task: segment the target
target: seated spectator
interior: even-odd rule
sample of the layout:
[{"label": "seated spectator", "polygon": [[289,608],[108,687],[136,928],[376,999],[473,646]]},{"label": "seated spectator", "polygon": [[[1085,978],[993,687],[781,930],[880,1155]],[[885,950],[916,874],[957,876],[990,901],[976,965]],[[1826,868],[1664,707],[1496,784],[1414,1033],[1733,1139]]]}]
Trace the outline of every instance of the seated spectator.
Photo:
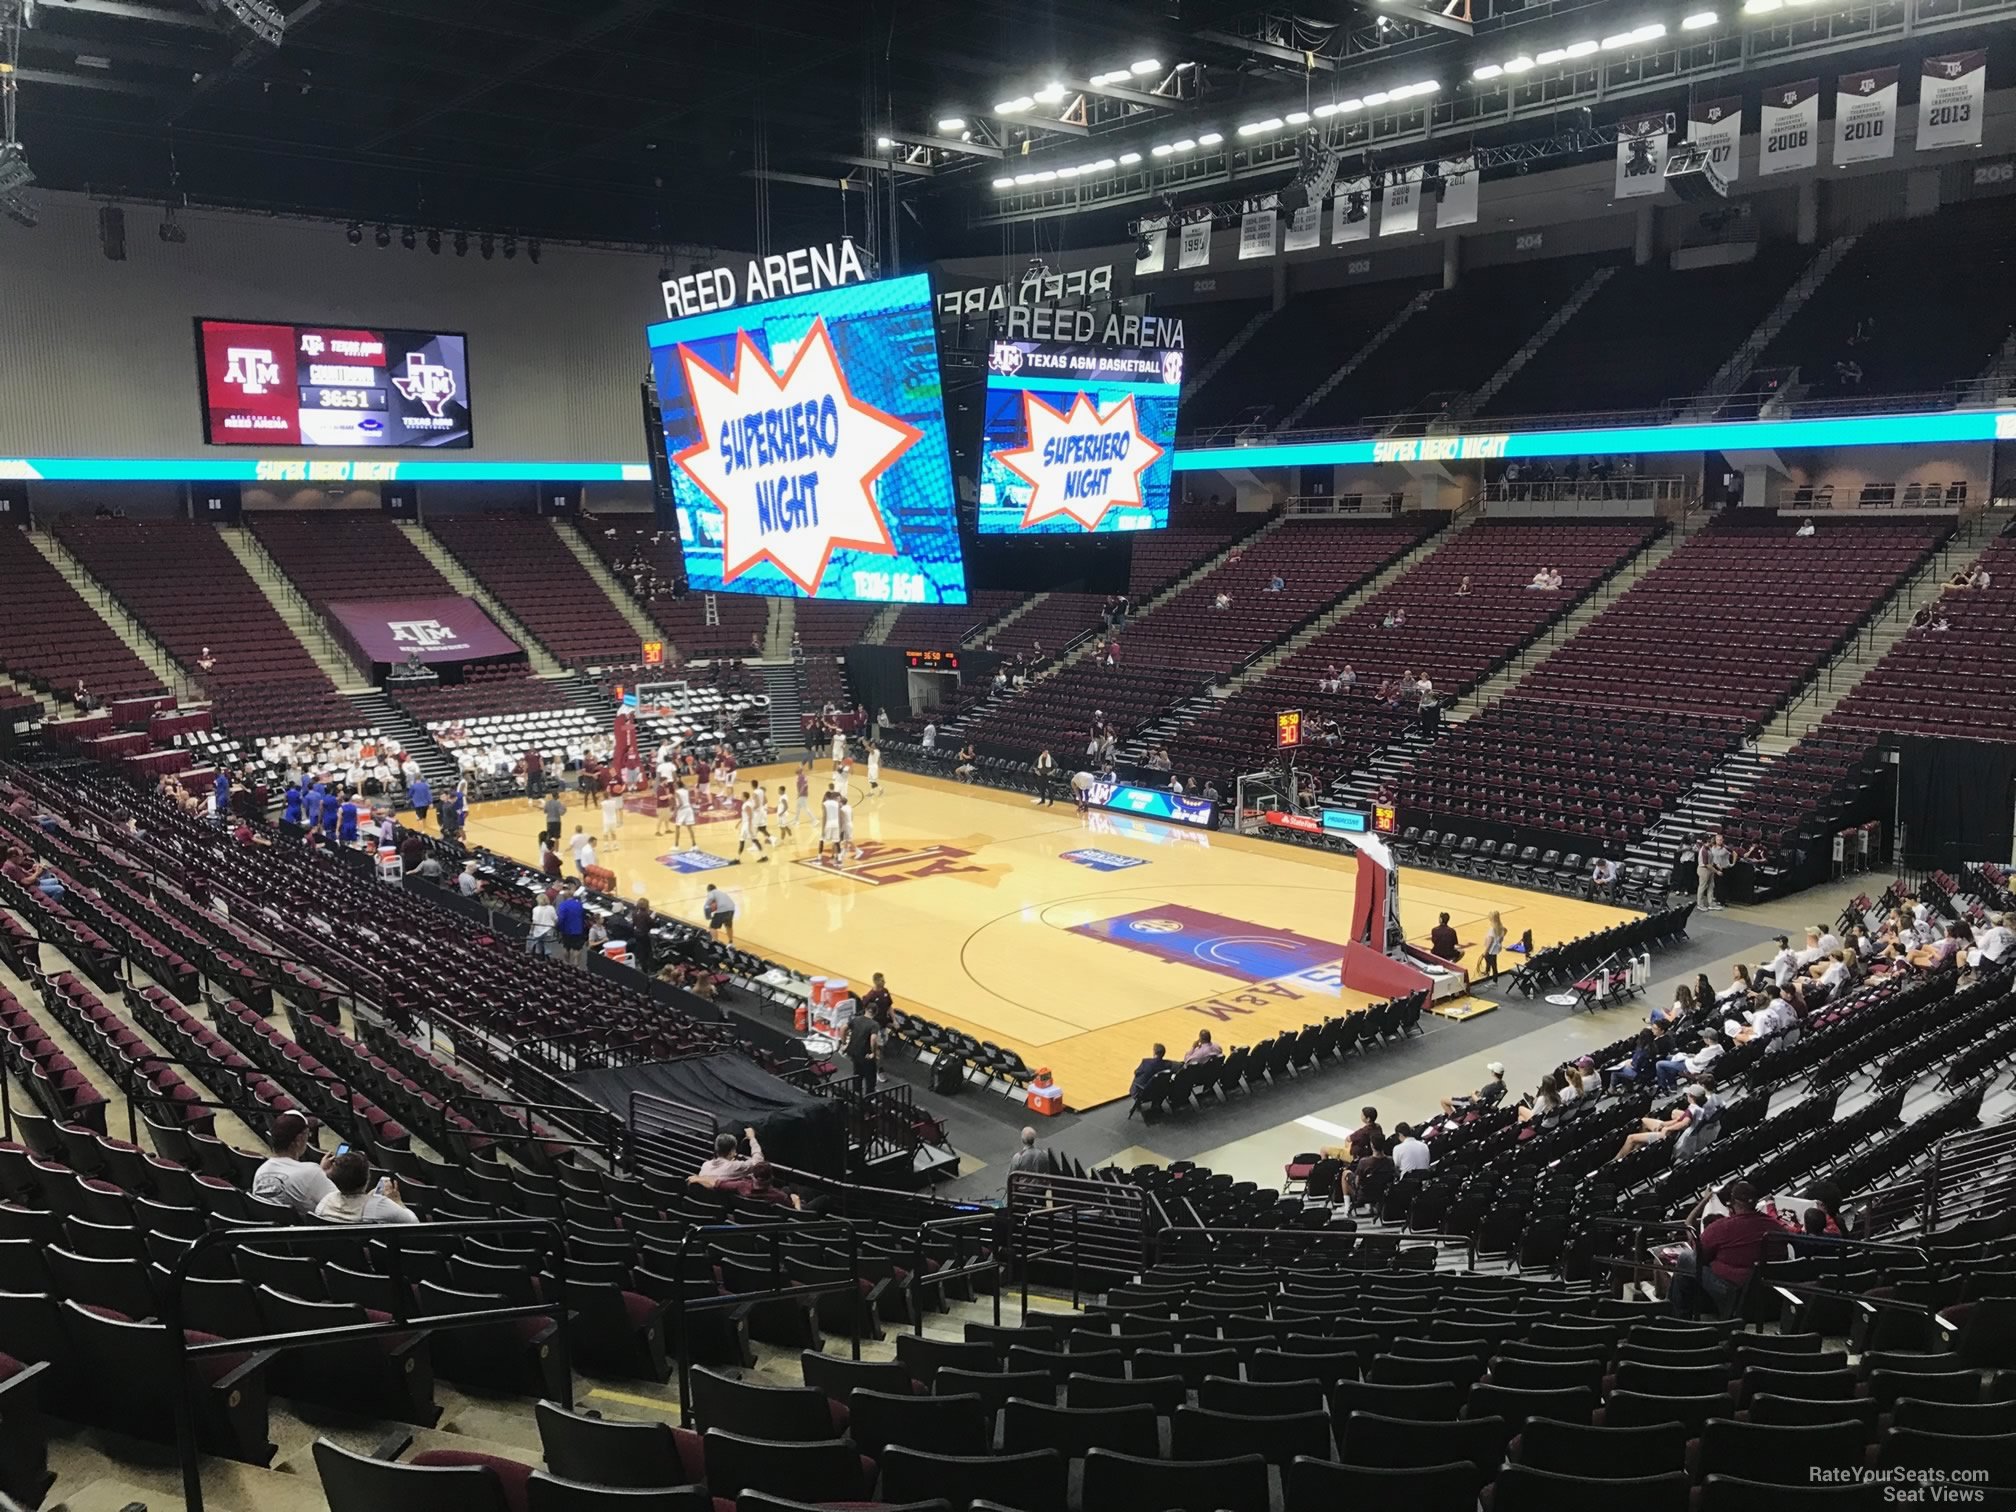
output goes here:
[{"label": "seated spectator", "polygon": [[1271,577],[1267,591],[1271,593],[1279,593],[1285,590],[1285,580],[1281,574],[1277,573]]},{"label": "seated spectator", "polygon": [[1375,1146],[1384,1144],[1385,1136],[1378,1122],[1378,1111],[1376,1107],[1368,1106],[1361,1109],[1361,1124],[1347,1135],[1347,1147],[1354,1162],[1364,1159]]},{"label": "seated spectator", "polygon": [[1442,1100],[1441,1107],[1446,1116],[1473,1108],[1486,1109],[1497,1106],[1506,1094],[1505,1068],[1502,1062],[1494,1061],[1487,1064],[1487,1080],[1469,1095]]},{"label": "seated spectator", "polygon": [[1812,517],[1805,517],[1795,532],[1795,536],[1801,538],[1809,538],[1817,535],[1817,529]]},{"label": "seated spectator", "polygon": [[269,1143],[273,1153],[256,1168],[250,1188],[253,1195],[265,1201],[277,1203],[302,1216],[314,1213],[321,1202],[336,1190],[327,1172],[335,1156],[324,1157],[320,1162],[302,1159],[312,1137],[312,1126],[298,1113],[282,1112],[273,1121]]},{"label": "seated spectator", "polygon": [[1426,1143],[1418,1138],[1410,1124],[1396,1124],[1390,1156],[1397,1173],[1403,1176],[1409,1172],[1426,1169],[1431,1163],[1432,1155]]},{"label": "seated spectator", "polygon": [[1751,975],[1747,967],[1738,962],[1732,968],[1731,984],[1716,995],[1714,1002],[1718,1004],[1726,1003],[1739,998],[1746,999],[1754,989]]},{"label": "seated spectator", "polygon": [[1559,1072],[1551,1072],[1542,1078],[1533,1098],[1516,1108],[1516,1117],[1522,1122],[1547,1118],[1561,1111],[1564,1105],[1561,1094],[1563,1083]]},{"label": "seated spectator", "polygon": [[[1374,1139],[1367,1145],[1366,1152],[1345,1169],[1344,1178],[1346,1196],[1352,1206],[1376,1206],[1390,1187],[1398,1171],[1392,1155],[1393,1144],[1382,1136]],[[1414,1142],[1420,1148],[1424,1157],[1428,1154],[1425,1144]]]},{"label": "seated spectator", "polygon": [[1781,991],[1762,1006],[1744,1013],[1742,1023],[1732,1020],[1724,1023],[1724,1032],[1734,1044],[1745,1044],[1754,1039],[1767,1039],[1797,1027],[1799,1022],[1797,1014]]},{"label": "seated spectator", "polygon": [[1692,1253],[1692,1262],[1677,1265],[1669,1297],[1676,1312],[1688,1317],[1696,1314],[1704,1297],[1720,1313],[1727,1313],[1763,1261],[1783,1253],[1787,1243],[1784,1229],[1769,1215],[1758,1210],[1758,1192],[1749,1182],[1738,1180],[1720,1194],[1727,1213],[1704,1226]]},{"label": "seated spectator", "polygon": [[1210,1030],[1204,1029],[1199,1031],[1197,1039],[1186,1053],[1184,1060],[1185,1065],[1196,1064],[1222,1057],[1223,1049],[1214,1043]]},{"label": "seated spectator", "polygon": [[1604,1074],[1606,1087],[1614,1087],[1620,1084],[1643,1085],[1653,1079],[1658,1058],[1657,1049],[1657,1033],[1653,1026],[1640,1031],[1629,1059],[1607,1068]]},{"label": "seated spectator", "polygon": [[1157,1042],[1152,1048],[1151,1055],[1138,1063],[1130,1084],[1130,1097],[1138,1099],[1156,1075],[1164,1070],[1172,1069],[1172,1064],[1166,1057],[1166,1046]]},{"label": "seated spectator", "polygon": [[[1690,1089],[1689,1095],[1676,1104],[1664,1115],[1652,1115],[1641,1118],[1639,1131],[1627,1135],[1614,1160],[1622,1160],[1634,1150],[1644,1145],[1661,1141],[1686,1129],[1698,1104],[1695,1100]],[[1702,1095],[1705,1102],[1705,1089]]]},{"label": "seated spectator", "polygon": [[1462,577],[1456,590],[1456,596],[1469,596],[1471,589],[1471,575],[1466,573]]},{"label": "seated spectator", "polygon": [[700,1166],[697,1176],[711,1182],[737,1180],[749,1177],[758,1163],[766,1160],[753,1127],[745,1127],[743,1133],[748,1143],[749,1153],[746,1157],[738,1155],[738,1142],[734,1134],[724,1133],[718,1136],[715,1143],[715,1154]]},{"label": "seated spectator", "polygon": [[1450,924],[1450,916],[1447,912],[1439,913],[1437,924],[1430,931],[1430,950],[1435,956],[1452,964],[1460,961],[1463,953],[1456,932]]},{"label": "seated spectator", "polygon": [[1968,965],[1978,967],[1983,963],[2000,964],[2016,945],[2016,932],[2009,929],[2006,914],[1991,915],[1989,926],[1975,934],[1975,947],[1968,955]]},{"label": "seated spectator", "polygon": [[1222,611],[1230,608],[1232,600],[1228,592],[1222,589],[1216,593],[1214,600],[1214,609]]},{"label": "seated spectator", "polygon": [[1610,858],[1599,855],[1593,861],[1588,886],[1588,893],[1591,898],[1606,895],[1615,887],[1619,877],[1619,867],[1617,862]]},{"label": "seated spectator", "polygon": [[690,1185],[724,1192],[743,1201],[760,1202],[803,1209],[805,1204],[801,1195],[775,1183],[772,1168],[766,1160],[755,1160],[747,1176],[728,1178],[712,1178],[698,1174],[688,1179]]},{"label": "seated spectator", "polygon": [[1697,1080],[1724,1052],[1720,1034],[1712,1025],[1700,1030],[1700,1047],[1692,1052],[1659,1059],[1655,1063],[1656,1081],[1659,1091],[1670,1090],[1684,1079]]},{"label": "seated spectator", "polygon": [[962,745],[957,755],[957,760],[954,770],[956,776],[963,780],[972,780],[977,771],[977,755],[973,743],[969,741]]},{"label": "seated spectator", "polygon": [[369,1165],[362,1153],[353,1150],[331,1157],[328,1167],[328,1178],[335,1188],[320,1201],[314,1210],[315,1216],[331,1223],[354,1224],[417,1223],[419,1217],[400,1201],[397,1183],[388,1177],[371,1187]]}]

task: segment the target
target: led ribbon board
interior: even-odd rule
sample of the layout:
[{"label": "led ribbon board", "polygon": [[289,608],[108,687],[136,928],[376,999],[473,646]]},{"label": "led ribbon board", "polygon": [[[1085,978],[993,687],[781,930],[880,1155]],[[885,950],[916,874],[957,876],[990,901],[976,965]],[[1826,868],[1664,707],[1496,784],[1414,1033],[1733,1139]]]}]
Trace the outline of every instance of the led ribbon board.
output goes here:
[{"label": "led ribbon board", "polygon": [[1177,452],[1173,469],[1178,472],[1239,468],[1250,469],[1325,465],[1658,454],[2016,440],[2016,411],[1978,411],[1847,416],[1794,419],[1331,441],[1285,441],[1242,446],[1196,448]]},{"label": "led ribbon board", "polygon": [[963,604],[968,600],[955,509],[929,278],[917,275],[816,291],[668,320],[648,328],[686,571],[692,589],[873,602]]}]

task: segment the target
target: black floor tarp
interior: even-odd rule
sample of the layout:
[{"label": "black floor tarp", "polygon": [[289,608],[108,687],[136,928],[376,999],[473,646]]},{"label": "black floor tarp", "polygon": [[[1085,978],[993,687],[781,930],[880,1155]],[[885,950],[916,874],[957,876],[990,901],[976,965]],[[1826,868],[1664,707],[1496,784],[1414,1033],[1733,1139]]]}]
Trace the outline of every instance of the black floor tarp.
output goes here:
[{"label": "black floor tarp", "polygon": [[745,1127],[754,1127],[768,1159],[774,1163],[837,1177],[845,1174],[847,1148],[845,1110],[838,1102],[811,1094],[765,1071],[738,1054],[720,1054],[691,1059],[654,1062],[576,1072],[568,1080],[582,1092],[628,1120],[631,1092],[639,1091],[663,1097],[714,1116],[721,1131],[740,1135]]}]

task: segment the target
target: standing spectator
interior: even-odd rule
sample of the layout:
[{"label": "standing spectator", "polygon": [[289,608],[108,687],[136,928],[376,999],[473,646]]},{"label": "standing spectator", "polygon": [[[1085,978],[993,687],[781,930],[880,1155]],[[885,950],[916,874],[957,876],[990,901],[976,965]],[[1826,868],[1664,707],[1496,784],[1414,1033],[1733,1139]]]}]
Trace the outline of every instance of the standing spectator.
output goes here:
[{"label": "standing spectator", "polygon": [[860,1011],[874,1019],[882,1030],[887,1031],[893,1026],[893,998],[886,986],[884,974],[877,972],[873,974],[871,990],[861,998]]},{"label": "standing spectator", "polygon": [[872,1014],[857,1011],[848,1022],[843,1046],[864,1096],[873,1096],[879,1076],[882,1042],[880,1026]]},{"label": "standing spectator", "polygon": [[551,956],[559,954],[557,911],[551,890],[539,892],[532,911],[530,926],[527,937],[527,953]]},{"label": "standing spectator", "polygon": [[1056,1167],[1051,1153],[1038,1145],[1036,1130],[1032,1127],[1024,1127],[1020,1134],[1020,1147],[1010,1161],[1010,1174],[1020,1172],[1051,1173]]},{"label": "standing spectator", "polygon": [[1039,806],[1054,806],[1055,798],[1054,792],[1057,769],[1056,761],[1048,746],[1043,746],[1034,765],[1039,782],[1039,792],[1033,803]]},{"label": "standing spectator", "polygon": [[1487,914],[1487,931],[1480,953],[1485,981],[1495,981],[1500,973],[1498,957],[1506,937],[1506,931],[1499,911],[1493,910]]},{"label": "standing spectator", "polygon": [[430,785],[424,775],[414,779],[408,787],[408,800],[415,818],[424,824],[428,817],[433,798]]},{"label": "standing spectator", "polygon": [[724,936],[731,949],[735,945],[734,927],[737,908],[734,898],[714,884],[709,884],[702,902],[702,912],[710,931]]},{"label": "standing spectator", "polygon": [[567,960],[577,967],[585,967],[585,946],[588,933],[585,912],[578,886],[570,886],[555,907],[555,923],[561,946]]}]

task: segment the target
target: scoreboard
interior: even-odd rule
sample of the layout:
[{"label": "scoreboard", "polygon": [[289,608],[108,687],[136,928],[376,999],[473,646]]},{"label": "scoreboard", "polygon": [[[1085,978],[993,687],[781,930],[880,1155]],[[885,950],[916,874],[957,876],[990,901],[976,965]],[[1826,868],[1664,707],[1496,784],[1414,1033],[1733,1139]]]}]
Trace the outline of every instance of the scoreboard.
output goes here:
[{"label": "scoreboard", "polygon": [[1298,748],[1302,743],[1303,714],[1301,710],[1283,710],[1276,713],[1275,720],[1276,748],[1283,750]]},{"label": "scoreboard", "polygon": [[206,441],[212,445],[289,445],[346,447],[470,447],[473,437],[465,336],[453,333],[197,320],[197,335]]}]

